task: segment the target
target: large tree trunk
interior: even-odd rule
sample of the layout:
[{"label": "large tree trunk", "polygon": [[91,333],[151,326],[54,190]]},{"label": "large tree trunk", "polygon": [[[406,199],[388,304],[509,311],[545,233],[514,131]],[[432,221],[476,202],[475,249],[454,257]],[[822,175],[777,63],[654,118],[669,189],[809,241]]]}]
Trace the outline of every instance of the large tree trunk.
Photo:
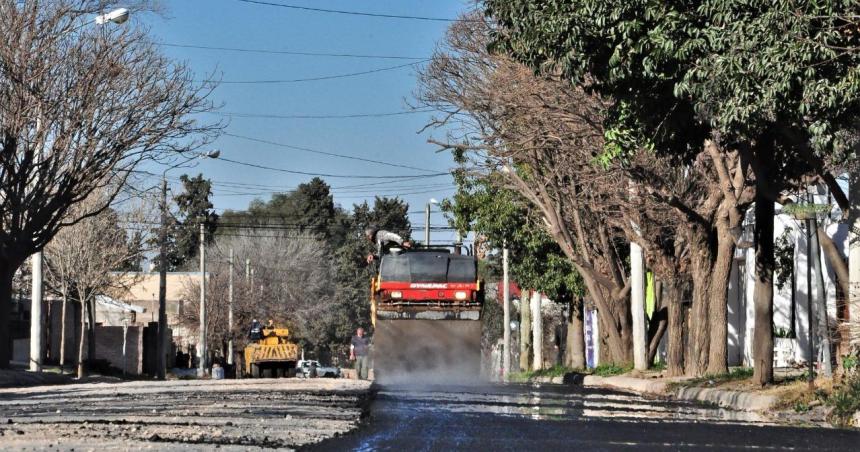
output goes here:
[{"label": "large tree trunk", "polygon": [[834,271],[837,277],[837,283],[844,294],[849,294],[850,285],[849,266],[845,259],[839,251],[832,239],[829,237],[824,229],[819,227],[817,230],[817,237],[824,254]]},{"label": "large tree trunk", "polygon": [[85,302],[81,301],[80,331],[78,338],[78,349],[77,372],[77,377],[80,379],[86,377],[86,371],[84,358],[85,342],[86,328],[87,312],[87,306]]},{"label": "large tree trunk", "polygon": [[774,351],[773,328],[773,273],[775,265],[773,237],[774,231],[774,202],[762,195],[760,188],[756,194],[755,211],[755,234],[756,256],[754,299],[754,323],[753,348],[754,370],[753,380],[760,385],[766,385],[773,382],[773,355]]},{"label": "large tree trunk", "polygon": [[529,292],[524,290],[521,294],[520,299],[520,348],[519,365],[520,371],[528,371],[530,368],[531,351],[532,347],[531,332],[531,315],[530,296]]},{"label": "large tree trunk", "polygon": [[690,246],[691,254],[691,269],[693,281],[693,297],[690,316],[688,349],[685,355],[685,366],[686,374],[690,376],[702,376],[707,372],[710,349],[711,336],[709,315],[710,315],[711,296],[710,289],[712,279],[713,263],[712,249],[708,234],[694,228],[691,234]]},{"label": "large tree trunk", "polygon": [[88,322],[87,337],[88,338],[87,345],[88,360],[92,361],[96,359],[95,315],[95,302],[94,297],[90,296],[87,305]]},{"label": "large tree trunk", "polygon": [[60,334],[59,349],[59,365],[61,374],[65,373],[64,369],[65,361],[66,335],[67,307],[68,302],[67,295],[67,290],[63,288],[62,298]]},{"label": "large tree trunk", "polygon": [[684,318],[682,303],[683,290],[677,280],[667,280],[663,282],[664,302],[668,310],[668,317],[667,364],[667,372],[668,376],[680,376],[684,374],[684,342],[683,338]]},{"label": "large tree trunk", "polygon": [[586,367],[585,352],[584,329],[584,304],[582,298],[575,298],[571,301],[570,314],[568,320],[566,337],[564,365],[569,368],[578,369],[583,369]]},{"label": "large tree trunk", "polygon": [[625,346],[614,314],[609,303],[606,303],[605,294],[596,281],[587,275],[581,268],[577,268],[582,276],[589,294],[596,306],[599,325],[600,336],[605,339],[606,347],[601,349],[600,356],[608,356],[611,362],[617,364],[624,364],[629,362],[629,358],[625,358],[625,354],[629,352]]},{"label": "large tree trunk", "polygon": [[13,291],[12,285],[14,274],[18,267],[4,259],[0,259],[0,369],[8,369],[11,361],[12,355],[11,318],[12,293]]},{"label": "large tree trunk", "polygon": [[717,231],[717,254],[712,270],[709,291],[709,320],[710,338],[708,364],[706,373],[713,375],[728,373],[727,356],[728,326],[727,311],[727,294],[735,246],[729,230],[728,217],[723,217],[718,220]]}]

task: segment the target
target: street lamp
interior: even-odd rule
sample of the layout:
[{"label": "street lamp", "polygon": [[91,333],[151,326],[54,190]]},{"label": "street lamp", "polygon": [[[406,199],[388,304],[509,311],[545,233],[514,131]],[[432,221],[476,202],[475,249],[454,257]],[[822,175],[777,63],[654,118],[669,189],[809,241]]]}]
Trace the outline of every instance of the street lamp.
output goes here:
[{"label": "street lamp", "polygon": [[426,205],[425,216],[425,246],[430,248],[430,221],[431,205],[440,203],[434,198],[431,198]]},{"label": "street lamp", "polygon": [[198,158],[217,158],[221,155],[218,149],[204,153],[197,153],[183,161],[164,170],[162,174],[161,209],[161,218],[159,232],[159,302],[157,336],[157,350],[158,356],[156,378],[163,381],[166,377],[166,353],[167,329],[166,300],[166,278],[167,270],[166,255],[168,215],[167,202],[167,182],[166,175],[169,171],[182,166]]},{"label": "street lamp", "polygon": [[124,8],[119,8],[110,12],[96,16],[94,20],[96,24],[103,25],[109,22],[116,24],[121,24],[125,23],[128,19],[130,14],[128,9]]},{"label": "street lamp", "polygon": [[[43,282],[43,254],[41,250],[34,253],[31,257],[31,264],[32,268],[30,336],[30,352],[29,367],[31,371],[42,372],[43,327],[42,322]],[[125,8],[120,8],[96,17],[93,21],[101,26],[109,22],[120,24],[127,22],[130,12]],[[40,115],[37,109],[36,120],[36,126],[37,134],[41,126]],[[71,31],[82,28],[85,24]],[[40,153],[39,160],[42,158]]]}]

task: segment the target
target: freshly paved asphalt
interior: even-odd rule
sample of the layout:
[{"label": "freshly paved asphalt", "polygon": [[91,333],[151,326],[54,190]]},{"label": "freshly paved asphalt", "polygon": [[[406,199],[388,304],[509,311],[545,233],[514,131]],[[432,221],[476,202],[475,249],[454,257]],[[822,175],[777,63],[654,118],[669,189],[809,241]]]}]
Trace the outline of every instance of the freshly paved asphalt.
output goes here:
[{"label": "freshly paved asphalt", "polygon": [[309,450],[405,451],[472,450],[504,451],[509,450],[706,450],[860,450],[860,432],[834,429],[778,426],[755,414],[729,411],[691,403],[647,399],[618,392],[572,386],[486,385],[457,387],[418,387],[396,386],[380,387],[360,430],[313,445]]}]

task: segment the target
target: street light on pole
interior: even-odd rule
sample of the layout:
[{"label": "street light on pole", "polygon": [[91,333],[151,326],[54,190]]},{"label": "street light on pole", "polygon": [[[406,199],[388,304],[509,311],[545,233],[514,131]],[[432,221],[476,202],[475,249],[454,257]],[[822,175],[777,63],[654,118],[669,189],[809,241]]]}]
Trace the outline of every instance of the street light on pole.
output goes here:
[{"label": "street light on pole", "polygon": [[[43,312],[42,308],[43,296],[43,255],[41,249],[31,256],[32,283],[31,288],[30,351],[29,367],[31,371],[42,372],[43,342]],[[120,8],[96,17],[87,23],[95,22],[100,25],[111,23],[121,24],[127,21],[130,14],[128,9]],[[37,109],[36,120],[36,133],[41,127],[41,116]]]},{"label": "street light on pole", "polygon": [[167,231],[169,214],[167,207],[167,181],[166,176],[169,171],[182,166],[197,158],[218,158],[220,151],[216,150],[205,153],[198,153],[187,159],[164,170],[162,174],[161,207],[161,219],[159,231],[159,302],[157,336],[157,350],[158,356],[156,378],[162,380],[166,378],[167,356],[166,346],[167,336],[166,296],[167,252]]},{"label": "street light on pole", "polygon": [[431,205],[440,203],[434,198],[431,198],[426,205],[425,216],[425,246],[430,247],[430,223]]}]

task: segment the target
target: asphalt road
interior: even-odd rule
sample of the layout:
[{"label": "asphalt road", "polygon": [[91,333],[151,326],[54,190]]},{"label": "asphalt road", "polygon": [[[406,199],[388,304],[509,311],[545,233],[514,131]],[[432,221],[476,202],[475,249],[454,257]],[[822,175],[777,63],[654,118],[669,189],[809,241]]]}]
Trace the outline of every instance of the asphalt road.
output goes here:
[{"label": "asphalt road", "polygon": [[777,425],[757,415],[724,410],[691,403],[650,400],[618,392],[577,387],[514,385],[513,386],[425,387],[388,386],[380,389],[361,428],[345,435],[311,446],[307,450],[407,451],[466,450],[504,451],[509,450],[772,450],[859,450],[860,432],[833,429],[789,427]]}]

